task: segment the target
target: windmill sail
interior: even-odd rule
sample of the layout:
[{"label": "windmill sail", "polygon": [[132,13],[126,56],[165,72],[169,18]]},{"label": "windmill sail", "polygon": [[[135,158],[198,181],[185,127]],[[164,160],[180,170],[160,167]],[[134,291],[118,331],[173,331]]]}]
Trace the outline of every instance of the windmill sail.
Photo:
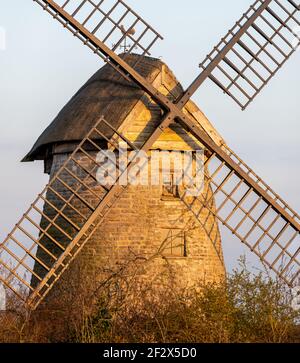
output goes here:
[{"label": "windmill sail", "polygon": [[[259,177],[231,150],[224,144],[223,149],[229,157],[247,176],[247,180],[221,157],[212,151],[205,163],[205,182],[210,184],[209,198],[203,195],[191,197],[185,192],[179,196],[182,200],[198,219],[202,212],[206,211],[208,217],[212,214],[260,258],[264,264],[291,286],[296,282],[300,272],[300,236],[299,232],[300,216],[294,211]],[[274,202],[291,217],[286,218],[270,201]],[[252,186],[248,180],[253,180]],[[290,220],[296,222],[291,225]],[[263,192],[258,192],[259,187]],[[212,241],[215,236],[211,236]],[[257,188],[253,188],[255,184]]]},{"label": "windmill sail", "polygon": [[[300,43],[299,35],[295,34],[300,25],[300,6],[299,1],[285,0],[257,0],[207,57],[200,65],[203,71],[204,78],[210,78],[223,92],[227,94],[243,109],[247,107],[285,63],[296,50]],[[254,18],[249,23],[252,16]],[[210,69],[213,64],[212,71]]]},{"label": "windmill sail", "polygon": [[97,45],[97,39],[110,50],[115,52],[120,49],[128,53],[134,52],[143,55],[150,55],[150,51],[157,41],[163,39],[161,35],[140,16],[121,0],[112,1],[110,0],[84,0],[80,1],[74,0],[34,0],[56,19],[75,36],[77,37],[94,52],[107,61],[106,56]]},{"label": "windmill sail", "polygon": [[[103,168],[98,159],[99,152],[104,152],[108,150],[119,150],[120,146],[133,150],[137,150],[134,145],[114,129],[108,122],[101,118],[65,162],[55,176],[45,188],[0,246],[0,265],[2,269],[0,279],[6,287],[10,288],[17,296],[34,309],[50,290],[56,281],[92,235],[97,226],[103,219],[109,209],[125,188],[121,185],[100,185],[97,180],[97,172]],[[95,140],[99,136],[105,139],[105,151]],[[37,247],[43,252],[36,255]],[[89,168],[85,161],[89,160]],[[122,175],[122,170],[118,169]],[[86,160],[82,159],[82,155]]]}]

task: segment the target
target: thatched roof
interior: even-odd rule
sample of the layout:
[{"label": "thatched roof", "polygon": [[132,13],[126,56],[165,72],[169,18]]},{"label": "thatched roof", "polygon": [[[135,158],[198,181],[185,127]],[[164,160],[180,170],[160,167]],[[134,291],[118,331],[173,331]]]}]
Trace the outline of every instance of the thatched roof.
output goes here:
[{"label": "thatched roof", "polygon": [[[38,139],[31,150],[22,161],[46,160],[51,158],[53,150],[60,146],[67,147],[75,144],[82,140],[95,123],[98,118],[102,116],[116,129],[120,127],[133,110],[137,104],[143,97],[145,93],[138,87],[134,83],[130,83],[121,76],[109,65],[105,65],[90,78],[82,88],[75,94]],[[161,60],[152,58],[126,54],[127,61],[132,64],[139,60],[136,70],[152,84],[160,74],[171,76],[173,87],[167,91],[172,93],[172,99],[177,99],[184,91],[182,87],[168,67]],[[191,100],[186,107],[188,112],[197,120],[199,124],[210,136],[213,140],[219,144],[224,143],[221,137],[203,114]],[[158,116],[158,122],[160,119],[160,113]]]},{"label": "thatched roof", "polygon": [[[128,82],[123,78],[109,65],[105,65],[90,78],[82,88],[75,94],[38,139],[31,150],[22,161],[27,161],[42,160],[46,158],[49,150],[53,144],[57,144],[69,142],[78,142],[86,135],[99,117],[103,115],[107,121],[111,123],[115,128],[119,127],[138,101],[143,95],[143,91],[133,84]],[[162,70],[163,63],[158,59],[147,57],[142,57],[136,69],[143,76],[149,81],[152,82]],[[129,63],[136,62],[138,56],[132,54],[128,60]]]}]

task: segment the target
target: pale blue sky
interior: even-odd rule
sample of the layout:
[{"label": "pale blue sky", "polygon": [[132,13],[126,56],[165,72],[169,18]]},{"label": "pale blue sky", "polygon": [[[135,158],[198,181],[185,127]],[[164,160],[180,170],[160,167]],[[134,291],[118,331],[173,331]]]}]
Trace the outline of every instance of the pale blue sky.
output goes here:
[{"label": "pale blue sky", "polygon": [[[0,239],[3,239],[24,212],[47,181],[47,176],[43,175],[43,167],[41,162],[21,164],[19,161],[29,150],[36,139],[75,92],[96,70],[102,66],[102,62],[31,0],[1,0],[0,9],[0,27],[5,29],[7,37],[7,49],[0,52],[0,156],[1,167],[0,190]],[[296,210],[300,211],[299,185],[300,129],[299,89],[300,79],[300,52],[297,52],[249,109],[243,112],[214,86],[208,82],[193,98],[232,148]],[[138,12],[164,36],[165,40],[154,49],[153,56],[161,57],[172,69],[180,81],[187,86],[198,73],[198,64],[254,0],[216,0],[212,2],[201,0],[150,0],[127,0],[128,4]],[[223,237],[226,261],[229,269],[236,265],[236,259],[245,250],[241,244],[227,232]],[[251,256],[251,261],[259,266],[255,258]]]}]

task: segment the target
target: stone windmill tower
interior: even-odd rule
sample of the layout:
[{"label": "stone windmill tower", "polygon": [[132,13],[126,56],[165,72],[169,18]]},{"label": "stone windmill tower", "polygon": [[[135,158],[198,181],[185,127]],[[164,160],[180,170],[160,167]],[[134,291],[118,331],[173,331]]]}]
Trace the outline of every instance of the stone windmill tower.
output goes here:
[{"label": "stone windmill tower", "polygon": [[[184,185],[176,185],[172,163],[172,154],[178,158],[184,153],[203,149],[205,148],[180,126],[166,129],[149,151],[158,159],[158,182],[153,185],[150,179],[143,185],[129,185],[81,252],[79,258],[84,265],[94,270],[103,268],[114,271],[115,267],[127,264],[131,257],[144,261],[145,278],[160,281],[163,276],[168,276],[184,287],[196,285],[200,282],[217,282],[224,278],[225,271],[219,229],[216,217],[206,211],[202,212],[198,220],[180,199],[179,188],[184,191]],[[137,147],[141,147],[158,125],[161,115],[160,109],[145,93],[125,82],[108,66],[104,66],[76,93],[41,136],[23,161],[44,160],[46,172],[53,178],[93,125],[101,116]],[[174,100],[183,94],[183,89],[169,68],[160,60],[143,56],[132,55],[126,60],[131,64],[138,62],[137,70],[159,91]],[[56,210],[52,207],[61,208],[62,196],[67,200],[70,192],[68,187],[60,183],[56,188],[61,190],[59,196],[50,190],[46,198],[51,201],[51,205],[46,203],[44,210],[45,215],[40,225],[45,228],[56,215]],[[186,110],[200,127],[204,127],[219,146],[224,142],[203,114],[191,100],[186,106]],[[47,265],[52,259],[44,249],[53,250],[52,242],[44,237],[42,246],[37,249],[37,257]],[[71,173],[65,173],[61,179],[75,190],[79,173],[75,163],[70,168]],[[95,182],[89,185],[91,190],[87,195],[91,204],[99,193],[99,184]],[[170,174],[164,181],[162,160],[164,156],[169,156]],[[88,169],[92,163],[83,152],[78,152],[78,160]],[[81,216],[70,208],[64,212],[74,222],[80,222]],[[203,190],[206,200],[211,199],[210,184],[206,183]],[[89,153],[94,157],[100,151],[97,147],[89,144]],[[38,262],[34,267],[38,275],[43,275],[45,269]],[[105,138],[100,135],[95,141],[105,149]],[[59,226],[66,231],[70,226],[67,220]],[[68,244],[67,237],[62,235],[58,238]],[[99,131],[105,133],[105,124],[101,124]],[[32,286],[39,282],[33,274]],[[78,205],[82,212],[84,206]]]},{"label": "stone windmill tower", "polygon": [[[229,148],[190,98],[208,78],[243,109],[248,106],[295,51],[300,42],[295,42],[293,28],[300,25],[299,3],[289,0],[257,0],[218,44],[200,65],[202,71],[185,91],[168,68],[162,61],[148,57],[149,51],[161,36],[137,14],[121,0],[102,0],[98,5],[91,1],[34,0],[107,63],[73,97],[39,139],[24,161],[45,160],[45,172],[50,173],[50,181],[0,246],[1,281],[32,309],[36,308],[60,279],[67,269],[72,272],[73,260],[81,260],[90,268],[122,264],[133,254],[151,262],[144,271],[147,278],[163,275],[168,263],[180,284],[192,285],[197,281],[219,281],[225,273],[218,222],[223,224],[267,266],[290,286],[296,283],[300,272],[300,216]],[[198,195],[187,194],[187,185],[177,186],[173,178],[162,178],[158,185],[125,185],[120,182],[124,176],[133,173],[136,178],[139,173],[135,172],[142,153],[152,157],[152,151],[158,155],[159,175],[163,175],[165,165],[160,161],[166,151],[173,151],[170,170],[177,175],[176,156],[189,152],[193,156],[203,150],[203,187]],[[117,176],[113,183],[99,183],[98,173],[110,159],[117,162]],[[125,151],[132,151],[132,157],[124,160],[116,156]],[[197,166],[197,159],[191,158],[190,167]],[[126,53],[116,55],[121,44]],[[111,176],[112,170],[106,168],[106,177]],[[99,157],[106,150],[105,159]]]}]

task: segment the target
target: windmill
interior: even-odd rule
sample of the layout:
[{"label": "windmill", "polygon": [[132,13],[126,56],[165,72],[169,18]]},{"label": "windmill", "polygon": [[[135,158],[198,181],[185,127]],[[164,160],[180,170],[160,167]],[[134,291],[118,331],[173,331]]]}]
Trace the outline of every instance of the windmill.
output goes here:
[{"label": "windmill", "polygon": [[[204,125],[200,124],[184,109],[194,94],[208,78],[243,109],[248,106],[296,50],[291,40],[295,26],[299,26],[300,5],[295,0],[257,0],[218,44],[200,65],[201,72],[186,90],[171,98],[158,90],[143,73],[142,60],[161,36],[137,14],[121,0],[110,1],[34,0],[38,4],[110,66],[116,80],[128,84],[146,94],[149,100],[160,109],[160,120],[141,145],[132,142],[117,128],[102,117],[91,124],[89,132],[62,165],[13,230],[0,246],[1,254],[0,264],[4,271],[0,280],[31,308],[36,308],[46,296],[90,239],[127,188],[123,185],[99,186],[96,193],[90,186],[89,179],[95,179],[94,172],[99,163],[89,152],[88,144],[101,151],[101,143],[95,141],[100,137],[114,150],[118,149],[118,141],[122,140],[129,149],[136,151],[135,157],[126,164],[126,171],[130,172],[136,165],[139,152],[147,152],[167,129],[179,126],[206,149],[205,170],[205,181],[210,184],[210,194],[204,200],[202,195],[190,198],[185,192],[179,191],[181,203],[202,223],[202,212],[217,219],[225,226],[272,270],[290,286],[295,284],[300,272],[300,217],[251,169],[224,143],[215,140]],[[119,55],[115,52],[127,36],[133,42],[125,54]],[[78,160],[78,153],[83,153],[94,165],[94,169],[86,169]],[[75,223],[65,209],[71,209],[81,216],[81,224]],[[47,227],[36,223],[32,214],[37,214],[48,221]],[[63,178],[66,173],[76,180],[77,187],[70,186]],[[44,204],[52,208],[54,215],[51,219],[41,210]],[[34,252],[37,248],[48,255],[47,263]],[[30,283],[24,277],[24,271],[32,274],[36,282]],[[84,205],[85,213],[70,201],[77,199]],[[67,197],[61,195],[58,183],[70,191]],[[49,196],[56,194],[62,203],[58,207]],[[70,225],[68,230],[61,228],[59,222],[62,218]],[[43,242],[44,238],[54,247],[50,250]],[[21,294],[18,284],[31,294]],[[131,18],[129,26],[124,25],[127,15]],[[39,237],[33,236],[32,229],[39,230]],[[94,195],[93,201],[86,196],[87,191]],[[39,265],[40,269],[31,267],[31,261]],[[137,48],[141,56],[130,54]],[[136,29],[132,33],[123,29]],[[77,169],[71,167],[75,162]],[[62,243],[66,238],[69,243]],[[28,241],[24,243],[24,235]],[[19,237],[22,232],[23,239]]]}]

